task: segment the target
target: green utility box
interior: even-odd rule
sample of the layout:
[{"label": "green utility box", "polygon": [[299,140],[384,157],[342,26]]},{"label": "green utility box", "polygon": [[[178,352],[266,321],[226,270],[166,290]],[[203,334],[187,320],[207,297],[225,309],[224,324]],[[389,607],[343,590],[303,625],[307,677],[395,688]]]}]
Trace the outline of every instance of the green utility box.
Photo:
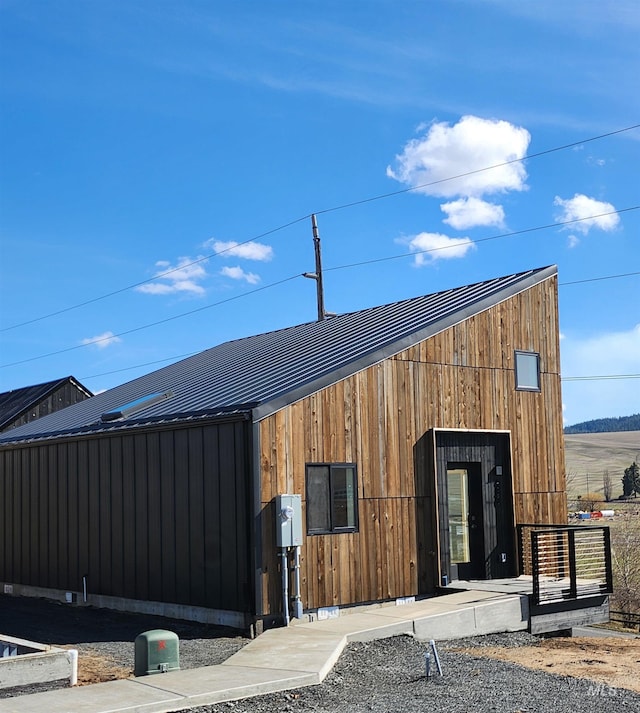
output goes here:
[{"label": "green utility box", "polygon": [[135,663],[134,672],[135,676],[141,676],[162,673],[179,669],[179,642],[178,637],[175,633],[165,630],[157,629],[144,632],[135,638]]}]

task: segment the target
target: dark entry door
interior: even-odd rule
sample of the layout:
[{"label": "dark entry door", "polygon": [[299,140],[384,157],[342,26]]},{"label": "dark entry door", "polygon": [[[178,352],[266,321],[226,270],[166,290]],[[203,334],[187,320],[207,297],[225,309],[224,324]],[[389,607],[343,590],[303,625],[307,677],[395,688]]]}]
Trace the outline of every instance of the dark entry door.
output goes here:
[{"label": "dark entry door", "polygon": [[463,580],[482,579],[487,576],[485,557],[485,549],[483,503],[484,504],[481,463],[448,463],[447,469],[448,524],[449,536],[449,552],[453,578]]},{"label": "dark entry door", "polygon": [[445,583],[455,580],[490,579],[515,576],[516,572],[514,519],[510,459],[510,437],[508,433],[441,430],[435,430],[435,462],[438,541],[440,582]]}]

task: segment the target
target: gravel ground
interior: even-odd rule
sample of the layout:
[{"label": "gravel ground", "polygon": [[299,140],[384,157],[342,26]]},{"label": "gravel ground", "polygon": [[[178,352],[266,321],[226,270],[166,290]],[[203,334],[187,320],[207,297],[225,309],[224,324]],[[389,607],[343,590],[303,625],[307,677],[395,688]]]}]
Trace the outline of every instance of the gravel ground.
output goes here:
[{"label": "gravel ground", "polygon": [[[356,713],[374,711],[381,713],[441,712],[576,713],[581,711],[608,710],[640,713],[640,695],[587,680],[555,675],[456,650],[461,648],[534,646],[539,639],[523,632],[437,643],[443,674],[426,677],[425,653],[429,645],[406,636],[349,645],[330,674],[321,685],[233,702],[189,709],[193,713],[257,713],[277,711],[284,713]],[[180,666],[185,669],[220,663],[249,642],[232,630],[166,619],[69,606],[46,601],[0,596],[0,633],[52,644],[70,644],[86,654],[94,654],[130,672],[134,663],[133,642],[139,632],[156,628],[170,629],[180,636]],[[0,698],[45,690],[42,686],[0,691]],[[65,683],[46,686],[59,687]]]},{"label": "gravel ground", "polygon": [[[0,633],[41,643],[79,649],[79,681],[88,683],[133,675],[134,661],[134,640],[139,633],[154,629],[165,629],[176,633],[180,640],[180,668],[186,669],[219,664],[248,643],[249,639],[242,636],[235,630],[223,627],[188,622],[153,616],[129,614],[90,607],[78,607],[42,599],[15,597],[0,595]],[[0,698],[4,698],[66,687],[67,681],[0,690]]]},{"label": "gravel ground", "polygon": [[349,645],[332,671],[321,685],[229,703],[190,709],[194,713],[271,713],[276,710],[285,713],[370,713],[418,713],[495,713],[578,713],[582,711],[609,710],[640,713],[640,696],[624,689],[612,688],[586,680],[554,675],[483,657],[455,652],[455,647],[512,646],[530,645],[538,640],[525,633],[494,635],[437,644],[443,671],[443,676],[426,677],[425,652],[428,646],[407,636],[398,637],[367,643],[355,643]]}]

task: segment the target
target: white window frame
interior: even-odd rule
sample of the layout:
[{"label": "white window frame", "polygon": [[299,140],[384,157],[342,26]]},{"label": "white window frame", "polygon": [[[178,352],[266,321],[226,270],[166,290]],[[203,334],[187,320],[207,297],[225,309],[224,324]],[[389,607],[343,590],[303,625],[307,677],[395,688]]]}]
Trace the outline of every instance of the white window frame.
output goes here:
[{"label": "white window frame", "polygon": [[[515,350],[514,359],[515,369],[515,386],[516,390],[537,392],[541,392],[540,354],[536,352],[520,350]],[[530,362],[525,368],[524,361],[529,362],[535,359],[535,385],[529,377],[533,375]]]}]

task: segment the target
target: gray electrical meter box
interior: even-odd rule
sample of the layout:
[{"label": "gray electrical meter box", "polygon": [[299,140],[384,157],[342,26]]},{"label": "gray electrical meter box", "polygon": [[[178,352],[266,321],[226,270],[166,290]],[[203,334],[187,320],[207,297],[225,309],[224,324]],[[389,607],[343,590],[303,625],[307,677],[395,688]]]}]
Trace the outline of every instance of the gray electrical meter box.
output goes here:
[{"label": "gray electrical meter box", "polygon": [[276,543],[278,547],[293,547],[302,545],[302,520],[301,495],[284,494],[276,496]]},{"label": "gray electrical meter box", "polygon": [[145,632],[137,636],[135,640],[135,659],[134,672],[135,676],[139,676],[162,673],[179,669],[179,642],[178,637],[175,633],[165,630],[157,629]]}]

